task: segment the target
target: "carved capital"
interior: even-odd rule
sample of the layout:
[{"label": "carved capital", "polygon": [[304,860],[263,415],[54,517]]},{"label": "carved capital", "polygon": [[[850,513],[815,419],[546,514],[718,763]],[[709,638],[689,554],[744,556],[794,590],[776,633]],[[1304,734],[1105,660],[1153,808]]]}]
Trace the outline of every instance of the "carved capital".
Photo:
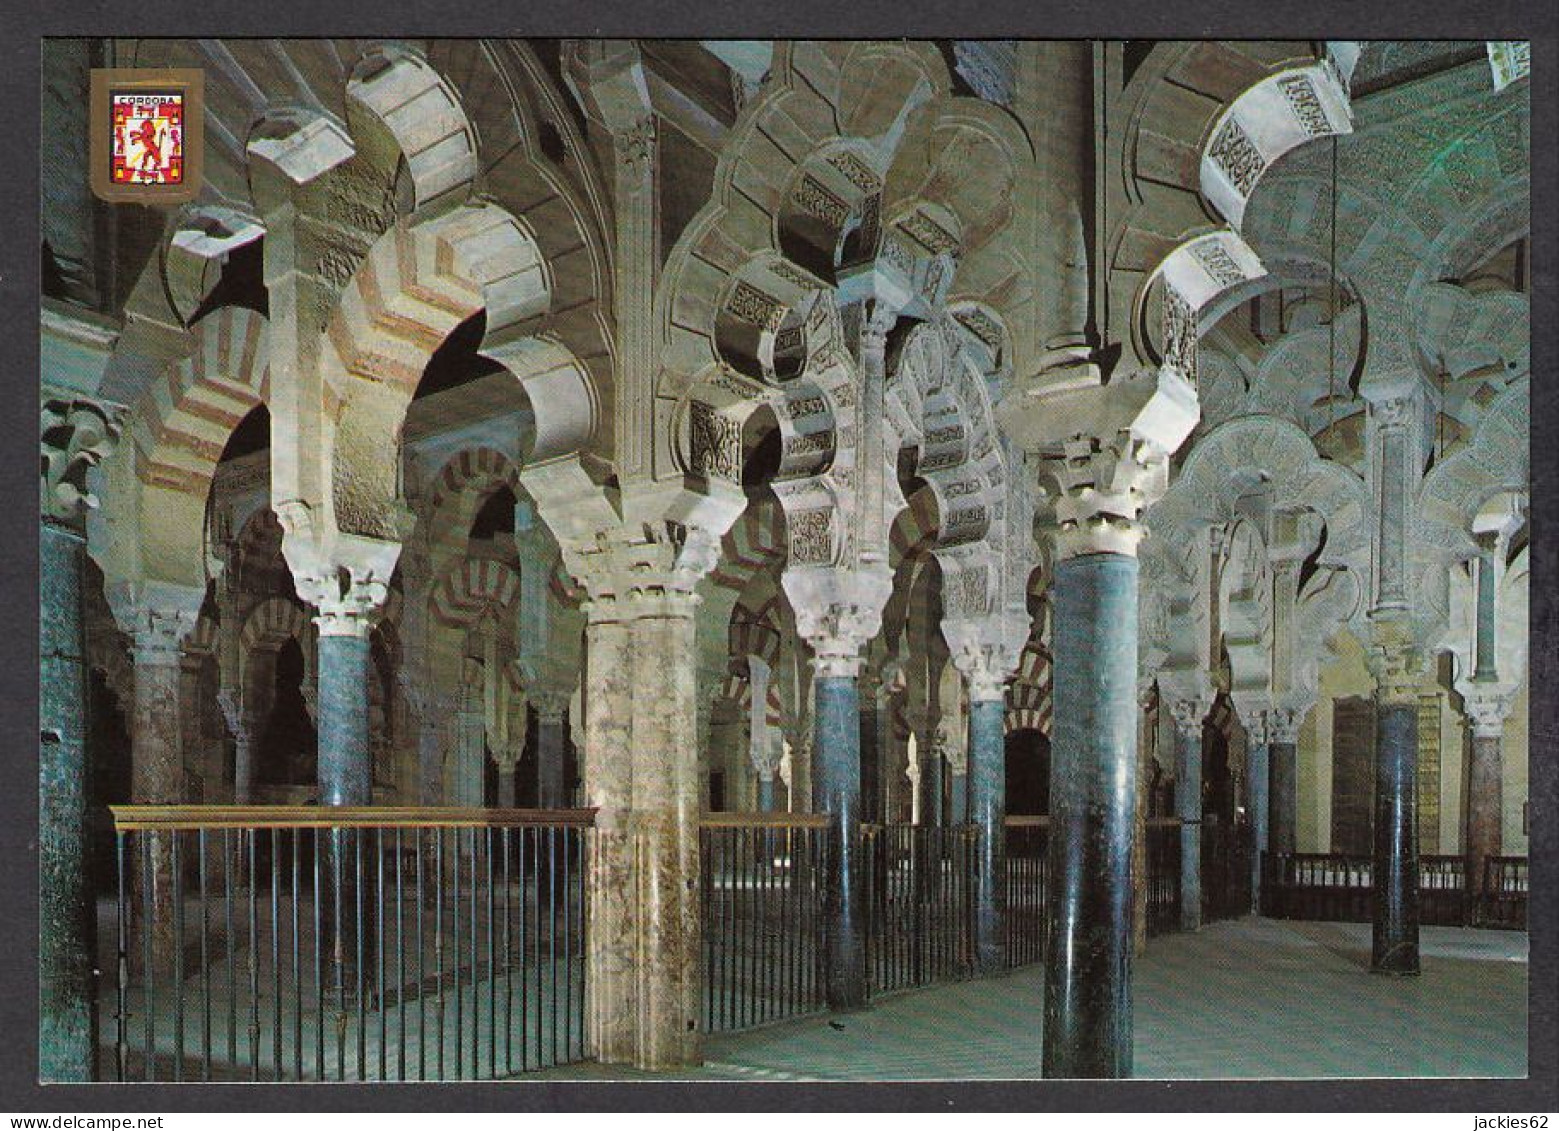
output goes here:
[{"label": "carved capital", "polygon": [[178,665],[183,645],[196,624],[206,591],[199,588],[155,581],[140,581],[109,585],[107,595],[111,610],[122,631],[131,637],[133,654],[137,667],[149,664]]},{"label": "carved capital", "polygon": [[1505,726],[1518,689],[1513,686],[1503,686],[1496,684],[1466,683],[1460,689],[1463,700],[1463,710],[1474,738],[1499,738],[1503,736]]},{"label": "carved capital", "polygon": [[1213,698],[1209,695],[1194,697],[1164,700],[1178,734],[1185,737],[1199,737],[1206,717],[1211,708]]},{"label": "carved capital", "polygon": [[45,519],[64,525],[79,526],[87,511],[99,504],[88,483],[91,473],[112,451],[119,437],[120,427],[116,413],[93,401],[50,399],[43,404],[41,412],[41,514]]},{"label": "carved capital", "polygon": [[1065,442],[1063,456],[1046,459],[1041,466],[1041,484],[1051,497],[1054,513],[1053,536],[1056,560],[1093,553],[1113,553],[1134,556],[1145,533],[1141,518],[1145,510],[1166,491],[1168,478],[1168,455],[1156,446],[1123,431],[1109,438],[1081,437]]},{"label": "carved capital", "polygon": [[619,161],[636,171],[644,171],[650,167],[656,150],[657,129],[654,114],[648,114],[635,120],[626,128],[616,131],[613,135],[614,146]]},{"label": "carved capital", "polygon": [[1028,632],[1028,616],[1014,612],[1007,615],[965,620],[944,620],[942,627],[943,635],[948,645],[952,662],[965,680],[971,702],[1005,701],[1005,683],[1016,670]]},{"label": "carved capital", "polygon": [[1424,656],[1413,635],[1411,626],[1404,618],[1378,618],[1372,623],[1373,635],[1368,657],[1368,665],[1376,684],[1377,696],[1382,703],[1392,705],[1415,705],[1423,680]]},{"label": "carved capital", "polygon": [[876,567],[861,566],[853,569],[827,569],[805,568],[786,570],[781,581],[795,613],[798,632],[812,650],[811,664],[816,677],[856,677],[864,661],[863,651],[880,629],[882,614],[892,591],[892,572],[884,566]]},{"label": "carved capital", "polygon": [[385,579],[343,568],[334,573],[305,574],[295,579],[299,597],[317,608],[315,620],[319,636],[346,636],[367,637],[382,611],[388,591]]}]

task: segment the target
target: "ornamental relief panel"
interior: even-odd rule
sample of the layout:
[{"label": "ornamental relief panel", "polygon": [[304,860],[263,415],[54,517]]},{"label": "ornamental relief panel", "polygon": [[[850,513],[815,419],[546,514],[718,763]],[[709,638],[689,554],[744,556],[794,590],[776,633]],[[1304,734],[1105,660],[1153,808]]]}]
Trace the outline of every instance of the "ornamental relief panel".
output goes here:
[{"label": "ornamental relief panel", "polygon": [[1293,75],[1278,81],[1279,88],[1301,127],[1311,137],[1329,136],[1334,132],[1329,118],[1309,77],[1305,75]]},{"label": "ornamental relief panel", "polygon": [[833,511],[829,509],[813,509],[798,512],[787,516],[791,562],[796,565],[828,564],[833,559],[832,515]]},{"label": "ornamental relief panel", "polygon": [[1237,120],[1231,117],[1214,140],[1208,155],[1242,195],[1248,197],[1265,168],[1265,160]]},{"label": "ornamental relief panel", "polygon": [[694,400],[689,407],[690,468],[695,474],[735,482],[741,481],[741,429],[737,422],[704,403]]}]

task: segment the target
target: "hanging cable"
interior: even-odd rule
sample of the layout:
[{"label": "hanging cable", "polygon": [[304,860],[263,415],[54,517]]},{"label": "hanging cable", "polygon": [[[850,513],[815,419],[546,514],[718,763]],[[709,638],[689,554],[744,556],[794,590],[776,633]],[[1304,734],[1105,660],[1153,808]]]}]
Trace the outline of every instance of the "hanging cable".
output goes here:
[{"label": "hanging cable", "polygon": [[1336,424],[1336,392],[1335,388],[1336,368],[1337,266],[1338,168],[1338,148],[1337,135],[1331,137],[1331,191],[1330,196],[1328,332],[1329,330],[1327,425],[1326,430],[1329,440]]}]

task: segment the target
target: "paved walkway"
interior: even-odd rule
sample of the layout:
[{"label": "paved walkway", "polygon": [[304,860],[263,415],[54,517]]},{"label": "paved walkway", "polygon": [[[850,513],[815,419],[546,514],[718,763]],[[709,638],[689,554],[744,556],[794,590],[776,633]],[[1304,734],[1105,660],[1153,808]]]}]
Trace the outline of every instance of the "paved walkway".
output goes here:
[{"label": "paved walkway", "polygon": [[[1527,936],[1521,933],[1426,927],[1422,931],[1423,975],[1403,980],[1368,974],[1369,924],[1287,922],[1254,918],[1211,925],[1198,933],[1155,938],[1135,967],[1135,1075],[1141,1078],[1201,1079],[1462,1076],[1519,1077],[1526,1075]],[[766,1080],[1032,1079],[1038,1077],[1043,973],[1036,967],[993,978],[947,984],[880,999],[867,1011],[842,1017],[821,1016],[706,1040],[706,1066],[688,1078]],[[585,1064],[538,1074],[551,1079],[667,1078]]]}]

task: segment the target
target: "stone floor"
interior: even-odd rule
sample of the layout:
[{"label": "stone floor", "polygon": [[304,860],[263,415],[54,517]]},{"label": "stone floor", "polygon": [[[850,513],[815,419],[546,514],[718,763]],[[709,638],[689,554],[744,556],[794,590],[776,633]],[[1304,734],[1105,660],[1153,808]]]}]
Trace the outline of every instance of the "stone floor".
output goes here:
[{"label": "stone floor", "polygon": [[[1288,922],[1253,918],[1210,925],[1199,933],[1155,938],[1135,968],[1135,1074],[1142,1078],[1341,1078],[1451,1076],[1518,1077],[1526,1075],[1528,939],[1524,933],[1427,927],[1422,930],[1423,976],[1391,979],[1368,974],[1369,924]],[[1028,1079],[1038,1077],[1043,971],[1035,967],[998,977],[943,985],[879,999],[869,1011],[843,1017],[820,1016],[707,1040],[705,1066],[693,1079],[802,1080]],[[531,1079],[644,1079],[649,1075],[584,1063],[533,1075]]]}]

